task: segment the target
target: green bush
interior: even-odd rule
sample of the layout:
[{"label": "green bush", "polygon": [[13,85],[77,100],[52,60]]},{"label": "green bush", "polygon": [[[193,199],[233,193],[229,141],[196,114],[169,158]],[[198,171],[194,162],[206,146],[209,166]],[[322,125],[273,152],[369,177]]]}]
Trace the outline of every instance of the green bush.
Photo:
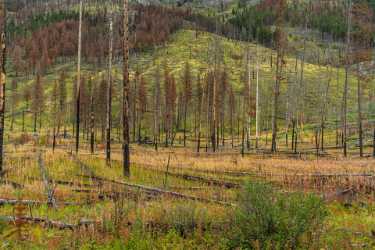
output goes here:
[{"label": "green bush", "polygon": [[327,213],[324,205],[321,199],[313,195],[307,195],[299,193],[289,194],[281,194],[275,191],[269,184],[257,183],[247,183],[239,196],[239,206],[237,209],[228,243],[229,248],[252,249],[298,249],[303,243],[304,247],[313,241],[312,237],[317,236],[323,221]]},{"label": "green bush", "polygon": [[206,214],[208,214],[206,210],[201,208],[197,208],[194,204],[188,204],[190,203],[182,205],[178,204],[166,214],[165,223],[170,226],[170,229],[172,229],[180,235],[184,237],[192,233],[199,228],[206,228],[209,224]]}]

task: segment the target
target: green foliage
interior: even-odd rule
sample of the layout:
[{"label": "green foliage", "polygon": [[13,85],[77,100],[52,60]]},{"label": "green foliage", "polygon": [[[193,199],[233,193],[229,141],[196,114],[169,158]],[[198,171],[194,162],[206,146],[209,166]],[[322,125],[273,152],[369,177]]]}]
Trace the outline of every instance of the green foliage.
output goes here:
[{"label": "green foliage", "polygon": [[304,243],[305,245],[313,241],[303,241],[303,236],[311,236],[313,232],[317,232],[323,221],[326,216],[326,211],[325,207],[320,199],[313,195],[306,195],[298,193],[286,195],[278,194],[270,185],[261,183],[248,183],[239,197],[239,206],[233,222],[233,227],[228,244],[230,248],[236,248],[253,249],[257,248],[264,249],[272,248],[281,249],[297,249]]},{"label": "green foliage", "polygon": [[204,209],[197,208],[197,206],[193,204],[190,205],[184,204],[177,205],[166,214],[166,222],[174,231],[178,233],[182,236],[186,236],[187,234],[191,234],[199,228],[206,227],[207,222],[206,217],[207,211]]},{"label": "green foliage", "polygon": [[78,19],[78,13],[73,10],[64,11],[66,10],[62,10],[58,11],[55,11],[36,15],[31,17],[28,21],[21,24],[16,24],[13,18],[8,21],[6,29],[10,36],[16,35],[20,35],[32,32],[37,30],[50,24],[55,23],[66,20],[74,20]]},{"label": "green foliage", "polygon": [[347,26],[345,17],[340,13],[336,11],[332,11],[326,10],[328,11],[325,11],[319,15],[312,15],[311,19],[311,25],[323,33],[331,34],[335,40],[339,39],[343,39],[346,36]]},{"label": "green foliage", "polygon": [[270,45],[273,37],[273,33],[269,25],[272,21],[274,19],[274,15],[272,11],[268,10],[260,11],[254,6],[245,7],[232,10],[233,17],[228,21],[233,25],[237,27],[241,30],[241,39],[250,40],[256,40],[266,45]]}]

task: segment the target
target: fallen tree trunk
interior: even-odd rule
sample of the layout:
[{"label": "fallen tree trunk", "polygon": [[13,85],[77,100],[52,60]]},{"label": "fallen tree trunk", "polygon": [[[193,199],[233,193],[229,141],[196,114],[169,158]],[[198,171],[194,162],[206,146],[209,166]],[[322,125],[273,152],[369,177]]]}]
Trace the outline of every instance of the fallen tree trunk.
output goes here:
[{"label": "fallen tree trunk", "polygon": [[[80,187],[93,188],[100,187],[100,185],[95,185],[83,183],[81,183],[70,181],[62,180],[50,179],[48,180],[50,184],[56,184],[60,185],[73,187],[74,186]],[[38,178],[28,177],[28,180],[35,181],[44,181]]]},{"label": "fallen tree trunk", "polygon": [[74,230],[83,226],[87,226],[94,225],[98,223],[97,221],[87,220],[82,220],[76,224],[72,224],[59,221],[49,220],[44,218],[32,217],[24,216],[20,217],[10,216],[0,216],[0,221],[2,221],[10,223],[14,223],[17,221],[24,221],[28,223],[39,224],[44,224],[45,227],[58,229],[60,230],[64,230],[68,229],[70,230]]},{"label": "fallen tree trunk", "polygon": [[89,178],[95,180],[107,182],[119,185],[126,186],[126,187],[139,189],[149,193],[157,195],[157,194],[169,196],[176,198],[184,199],[203,202],[206,203],[212,203],[227,206],[234,206],[234,204],[222,201],[215,200],[192,196],[179,193],[171,191],[166,191],[158,188],[154,188],[141,185],[137,184],[132,184],[124,182],[117,181],[95,176],[91,176],[83,175],[80,177]]},{"label": "fallen tree trunk", "polygon": [[197,181],[205,183],[209,185],[219,186],[227,188],[239,188],[240,186],[240,184],[231,182],[224,181],[208,178],[198,176],[194,176],[186,174],[181,174],[168,172],[167,174],[174,177],[181,178],[186,180]]},{"label": "fallen tree trunk", "polygon": [[[24,205],[37,206],[48,204],[48,202],[33,200],[26,200],[8,199],[4,199],[0,198],[0,206],[7,205],[15,205],[20,204]],[[56,202],[59,204],[66,205],[64,206],[77,205],[86,205],[88,204],[84,204],[72,202]]]},{"label": "fallen tree trunk", "polygon": [[[199,176],[191,175],[184,173],[179,173],[167,171],[155,168],[155,166],[151,165],[144,164],[138,165],[137,163],[137,167],[141,167],[144,169],[152,171],[158,172],[161,174],[172,176],[177,178],[181,178],[186,180],[202,182],[208,184],[208,185],[224,187],[229,189],[230,188],[239,188],[241,185],[237,183],[221,180],[210,178]],[[197,170],[190,168],[189,168],[167,167],[174,170],[180,170],[193,171],[205,173],[210,173],[215,174],[215,171]]]},{"label": "fallen tree trunk", "polygon": [[0,180],[0,184],[3,185],[10,185],[15,189],[23,189],[24,187],[24,185],[18,183],[13,181],[8,180],[4,179],[6,180]]}]

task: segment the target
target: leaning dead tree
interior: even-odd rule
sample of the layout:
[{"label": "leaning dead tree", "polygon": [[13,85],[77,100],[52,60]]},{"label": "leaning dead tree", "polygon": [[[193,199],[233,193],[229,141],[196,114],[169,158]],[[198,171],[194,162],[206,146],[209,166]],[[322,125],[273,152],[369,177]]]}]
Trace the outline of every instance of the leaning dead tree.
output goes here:
[{"label": "leaning dead tree", "polygon": [[129,21],[128,4],[128,0],[124,0],[123,5],[123,112],[122,116],[123,128],[123,146],[122,144],[123,150],[123,175],[129,177],[130,175],[130,151],[129,120],[129,42],[128,25]]},{"label": "leaning dead tree", "polygon": [[3,0],[0,3],[0,44],[1,48],[0,55],[0,172],[2,172],[3,168],[3,150],[4,130],[5,107],[5,82],[6,74],[5,70],[6,52],[5,30],[6,14],[5,4]]}]

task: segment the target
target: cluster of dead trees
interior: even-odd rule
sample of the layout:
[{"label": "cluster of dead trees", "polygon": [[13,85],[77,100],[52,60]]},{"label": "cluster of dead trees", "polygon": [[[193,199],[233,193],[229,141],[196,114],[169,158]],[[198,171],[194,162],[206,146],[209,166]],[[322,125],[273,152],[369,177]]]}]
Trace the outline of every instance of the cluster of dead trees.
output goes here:
[{"label": "cluster of dead trees", "polygon": [[[240,86],[233,86],[231,70],[224,63],[224,49],[217,36],[208,47],[209,61],[206,70],[193,71],[191,63],[187,60],[181,73],[177,74],[172,71],[167,60],[157,63],[152,77],[146,76],[140,66],[135,67],[134,74],[129,73],[129,53],[137,53],[139,49],[164,43],[170,34],[180,27],[184,16],[190,14],[185,10],[154,6],[137,6],[129,10],[128,2],[124,0],[121,4],[121,15],[111,4],[95,16],[84,11],[86,5],[80,0],[78,18],[49,24],[15,40],[10,56],[16,77],[25,71],[34,77],[32,88],[23,87],[21,93],[14,91],[20,89],[14,80],[10,97],[11,129],[16,118],[19,100],[23,98],[26,106],[22,108],[22,131],[26,131],[25,120],[30,112],[33,120],[32,132],[40,132],[43,127],[47,130],[52,130],[54,149],[60,137],[67,137],[70,132],[75,136],[75,149],[77,153],[83,143],[88,144],[93,153],[97,144],[105,145],[107,160],[110,164],[112,142],[116,139],[123,144],[124,175],[130,175],[130,142],[151,144],[157,149],[162,144],[166,147],[177,145],[195,147],[197,152],[202,149],[215,151],[227,147],[240,147],[242,154],[247,150],[260,148],[261,139],[272,152],[277,152],[281,139],[280,133],[285,127],[285,147],[297,153],[305,129],[304,124],[314,124],[315,146],[323,152],[327,144],[325,133],[336,128],[336,146],[343,148],[343,154],[347,155],[351,124],[348,119],[348,109],[350,102],[357,102],[357,116],[358,146],[362,157],[369,132],[373,130],[371,108],[367,108],[367,114],[363,111],[364,88],[368,95],[366,99],[370,107],[375,98],[371,75],[367,68],[371,68],[371,53],[372,38],[367,35],[373,33],[372,12],[348,0],[347,11],[347,40],[336,61],[335,49],[327,49],[321,69],[326,71],[326,76],[317,76],[317,84],[306,82],[305,65],[307,30],[310,20],[307,14],[304,20],[305,28],[302,55],[296,57],[293,73],[287,63],[288,41],[285,26],[286,0],[278,0],[274,8],[276,15],[276,23],[273,41],[274,51],[269,55],[251,53],[247,47],[243,57],[239,56],[243,66]],[[77,54],[77,74],[70,89],[66,73],[62,71],[57,79],[50,83],[45,82],[45,75],[50,65],[60,61],[66,61]],[[100,75],[81,72],[81,60],[97,66],[106,65],[106,73]],[[0,124],[4,123],[4,95],[5,69],[3,64],[0,85]],[[260,70],[263,64],[268,64],[274,77],[272,85],[264,83]],[[116,61],[122,61],[122,85],[118,84],[112,65]],[[350,98],[349,75],[354,75],[358,81],[356,98]],[[0,31],[4,32],[5,9],[2,5],[4,14],[0,17]],[[2,35],[3,52],[1,61],[5,60],[5,34]],[[343,65],[345,70],[344,82],[339,76],[339,69]],[[47,101],[47,84],[54,85]],[[0,136],[1,141],[5,125],[2,125]],[[269,143],[268,131],[272,131]]]},{"label": "cluster of dead trees", "polygon": [[[78,32],[79,14],[71,10],[56,14],[57,17],[46,17],[42,15],[37,16],[40,28],[33,30],[26,30],[23,32],[16,32],[25,24],[14,25],[12,36],[12,44],[9,50],[16,76],[27,74],[46,73],[50,66],[56,63],[62,63],[70,61],[72,57],[76,55],[78,47]],[[164,44],[172,33],[181,27],[183,18],[189,14],[188,10],[158,6],[150,6],[136,5],[131,8],[129,22],[129,28],[130,32],[129,43],[129,49],[136,50],[140,50],[158,45]],[[113,58],[119,61],[121,57],[122,45],[121,39],[123,31],[121,15],[111,6],[103,8],[100,5],[93,15],[90,11],[83,11],[82,24],[82,57],[85,62],[99,66],[106,65],[109,52],[108,47],[108,27],[109,19],[111,19],[113,24]],[[18,23],[18,19],[13,16],[13,22]],[[60,21],[52,22],[56,19],[58,20],[64,17],[67,18]]]}]

